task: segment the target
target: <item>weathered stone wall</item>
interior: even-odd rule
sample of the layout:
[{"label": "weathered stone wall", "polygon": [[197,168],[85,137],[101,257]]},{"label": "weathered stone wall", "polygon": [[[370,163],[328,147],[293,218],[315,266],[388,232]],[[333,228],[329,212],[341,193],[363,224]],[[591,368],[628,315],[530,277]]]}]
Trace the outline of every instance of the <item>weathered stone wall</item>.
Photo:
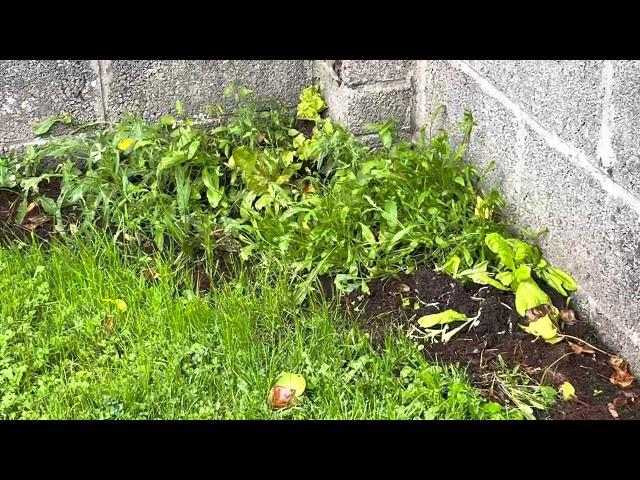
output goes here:
[{"label": "weathered stone wall", "polygon": [[300,91],[312,81],[312,61],[266,61],[188,61],[76,60],[44,61],[0,60],[0,150],[18,146],[33,141],[32,126],[40,119],[67,111],[80,121],[115,119],[128,110],[139,112],[149,120],[174,110],[176,100],[181,100],[188,111],[196,117],[204,114],[207,105],[224,102],[222,92],[231,81],[251,87],[257,94],[275,97],[292,105],[296,105]]},{"label": "weathered stone wall", "polygon": [[606,340],[620,349],[636,368],[640,368],[640,134],[640,61],[351,61],[316,61],[318,77],[325,90],[332,93],[330,105],[336,117],[359,124],[393,114],[402,118],[401,127],[416,134],[440,105],[446,105],[446,113],[438,119],[439,125],[454,128],[467,109],[472,112],[478,124],[471,139],[469,158],[480,166],[496,159],[497,167],[488,179],[488,184],[499,188],[511,206],[509,213],[521,225],[536,231],[547,226],[550,231],[541,243],[547,258],[554,264],[571,272],[580,284],[576,305],[579,312],[598,326]]}]

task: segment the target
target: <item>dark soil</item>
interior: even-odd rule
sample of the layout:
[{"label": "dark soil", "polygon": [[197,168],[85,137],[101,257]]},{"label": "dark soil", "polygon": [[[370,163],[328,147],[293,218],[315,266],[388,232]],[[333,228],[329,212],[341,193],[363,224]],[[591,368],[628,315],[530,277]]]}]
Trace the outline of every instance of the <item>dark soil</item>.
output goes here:
[{"label": "dark soil", "polygon": [[312,120],[302,120],[298,119],[296,122],[295,127],[299,132],[303,133],[306,138],[311,138],[313,135],[313,130],[315,126],[315,122]]},{"label": "dark soil", "polygon": [[[614,419],[607,405],[614,401],[620,419],[640,419],[640,389],[636,380],[629,388],[620,388],[608,380],[615,370],[608,364],[609,356],[598,352],[594,354],[574,353],[566,340],[555,344],[549,344],[525,332],[518,326],[520,317],[515,311],[514,295],[488,286],[459,284],[447,275],[428,269],[422,269],[413,275],[400,274],[397,278],[373,281],[370,287],[370,295],[353,292],[342,300],[345,307],[371,336],[375,344],[380,346],[386,336],[394,333],[394,326],[400,326],[408,332],[421,316],[452,308],[471,317],[480,313],[479,323],[468,332],[466,328],[447,343],[434,343],[430,340],[416,340],[422,344],[425,355],[432,360],[459,364],[466,368],[474,385],[487,393],[492,371],[498,368],[496,360],[499,354],[512,370],[517,365],[534,380],[557,387],[567,380],[575,387],[577,399],[569,401],[558,400],[551,410],[536,413],[540,419]],[[599,338],[590,325],[577,319],[576,324],[563,326],[562,332],[581,339],[602,350],[614,354]],[[556,306],[565,306],[565,298],[545,288]],[[498,395],[493,400],[505,400]],[[419,308],[413,308],[417,301]]]},{"label": "dark soil", "polygon": [[[9,190],[0,190],[0,231],[3,235],[0,236],[0,242],[9,240],[30,238],[33,235],[46,242],[55,232],[55,219],[50,215],[44,212],[35,202],[31,202],[26,215],[21,224],[16,223],[16,216],[23,197]],[[39,193],[50,198],[57,199],[60,193],[60,183],[59,179],[53,179],[49,182],[44,182],[39,185]],[[66,222],[74,220],[75,213],[72,209],[66,208],[62,212]]]}]

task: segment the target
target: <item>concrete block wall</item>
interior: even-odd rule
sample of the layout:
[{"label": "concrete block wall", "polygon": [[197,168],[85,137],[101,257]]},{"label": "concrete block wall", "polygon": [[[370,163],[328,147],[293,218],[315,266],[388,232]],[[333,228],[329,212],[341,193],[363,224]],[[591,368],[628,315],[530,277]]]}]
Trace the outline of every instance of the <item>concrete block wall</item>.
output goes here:
[{"label": "concrete block wall", "polygon": [[[454,129],[466,109],[472,112],[478,124],[472,136],[468,158],[477,165],[485,166],[493,159],[498,164],[487,180],[487,188],[498,187],[510,205],[508,213],[518,224],[536,231],[547,227],[549,232],[540,243],[546,256],[553,264],[572,272],[580,286],[574,307],[597,326],[605,340],[618,349],[636,369],[640,369],[640,134],[640,61],[353,61],[316,62],[319,81],[327,91],[336,92],[330,98],[330,112],[344,121],[360,124],[396,112],[402,112],[403,127],[416,134],[441,104],[446,106],[446,113],[439,117],[436,125]],[[345,96],[357,110],[345,110]],[[370,109],[359,108],[364,102]]]},{"label": "concrete block wall", "polygon": [[[40,119],[67,111],[81,122],[118,119],[127,109],[140,113],[149,120],[174,111],[176,100],[181,100],[187,112],[197,118],[205,114],[207,105],[218,103],[226,104],[222,94],[225,86],[234,81],[254,89],[256,94],[274,97],[291,105],[297,104],[300,91],[312,82],[312,62],[303,60],[211,61],[180,60],[176,61],[162,60],[145,61],[123,60],[46,60],[42,61],[2,60],[0,64],[0,152],[35,141],[31,128]],[[65,129],[58,126],[52,133],[63,133]]]}]

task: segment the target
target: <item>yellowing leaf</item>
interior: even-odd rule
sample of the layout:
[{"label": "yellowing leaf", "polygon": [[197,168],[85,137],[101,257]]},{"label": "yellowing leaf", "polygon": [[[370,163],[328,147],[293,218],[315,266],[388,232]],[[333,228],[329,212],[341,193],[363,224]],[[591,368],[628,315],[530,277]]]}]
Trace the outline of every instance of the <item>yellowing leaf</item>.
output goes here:
[{"label": "yellowing leaf", "polygon": [[116,306],[121,313],[125,313],[128,309],[128,306],[124,300],[120,299],[115,299],[114,302]]},{"label": "yellowing leaf", "polygon": [[527,326],[521,326],[522,329],[528,333],[543,338],[548,343],[556,343],[562,340],[562,336],[560,336],[556,327],[548,315],[546,315],[534,321],[533,321]]},{"label": "yellowing leaf", "polygon": [[290,389],[295,391],[295,395],[299,397],[303,394],[306,388],[306,382],[303,376],[299,374],[289,373],[282,373],[276,382],[275,386],[290,388]]},{"label": "yellowing leaf", "polygon": [[570,400],[576,397],[575,393],[575,389],[573,385],[569,382],[565,382],[560,386],[560,390],[562,394],[563,399],[566,401]]},{"label": "yellowing leaf", "polygon": [[427,315],[422,317],[418,319],[418,323],[421,327],[426,328],[430,328],[436,325],[441,325],[449,323],[456,321],[462,321],[467,320],[466,315],[450,309],[439,313]]},{"label": "yellowing leaf", "polygon": [[117,146],[119,150],[124,151],[131,147],[135,142],[132,138],[127,138],[120,141]]},{"label": "yellowing leaf", "polygon": [[290,373],[282,373],[271,390],[267,399],[268,403],[275,408],[280,410],[288,407],[294,404],[297,399],[304,393],[306,386],[306,381],[302,375]]},{"label": "yellowing leaf", "polygon": [[539,287],[533,279],[529,278],[520,282],[516,290],[515,301],[516,309],[519,315],[525,316],[527,310],[543,305],[551,305],[552,302],[548,295]]}]

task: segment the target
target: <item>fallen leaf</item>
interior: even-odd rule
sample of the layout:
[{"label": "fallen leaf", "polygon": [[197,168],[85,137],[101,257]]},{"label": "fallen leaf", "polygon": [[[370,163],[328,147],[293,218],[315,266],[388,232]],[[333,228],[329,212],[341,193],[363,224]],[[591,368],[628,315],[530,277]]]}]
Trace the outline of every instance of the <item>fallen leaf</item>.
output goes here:
[{"label": "fallen leaf", "polygon": [[560,317],[565,324],[569,325],[573,325],[577,323],[577,319],[573,310],[569,309],[562,309],[559,313]]},{"label": "fallen leaf", "polygon": [[37,205],[37,203],[35,202],[31,202],[28,206],[26,210],[26,213],[30,213]]},{"label": "fallen leaf", "polygon": [[608,406],[609,413],[611,414],[614,419],[619,420],[619,416],[617,411],[613,403],[609,403]]},{"label": "fallen leaf", "polygon": [[143,273],[145,280],[150,283],[155,281],[160,278],[160,276],[157,271],[152,267],[148,267],[150,268],[145,269]]},{"label": "fallen leaf", "polygon": [[528,326],[520,325],[523,330],[533,335],[543,338],[547,343],[556,343],[562,340],[564,338],[559,335],[557,328],[548,315],[542,317],[530,322]]},{"label": "fallen leaf", "polygon": [[612,403],[615,409],[621,408],[627,404],[627,398],[623,397],[625,396],[621,396],[616,398],[612,401]]},{"label": "fallen leaf", "polygon": [[22,226],[28,230],[33,231],[38,227],[46,223],[50,220],[47,216],[41,213],[37,213],[32,216],[26,219],[26,223]]},{"label": "fallen leaf", "polygon": [[105,330],[109,333],[113,331],[115,323],[115,320],[113,316],[109,316],[105,318],[104,325]]},{"label": "fallen leaf", "polygon": [[595,350],[594,350],[590,348],[579,345],[569,341],[566,343],[568,343],[570,347],[575,353],[580,354],[595,354]]},{"label": "fallen leaf", "polygon": [[621,367],[624,363],[624,360],[620,357],[615,356],[611,356],[609,360],[609,364],[617,370],[621,368]]},{"label": "fallen leaf", "polygon": [[286,408],[292,404],[294,400],[295,396],[295,392],[288,388],[275,386],[271,390],[268,399],[268,403],[278,410]]},{"label": "fallen leaf", "polygon": [[615,372],[611,375],[610,380],[612,384],[625,388],[629,387],[634,381],[635,377],[629,373],[628,368],[628,363],[621,358],[616,356],[612,356],[609,360],[609,364],[615,369]]},{"label": "fallen leaf", "polygon": [[467,320],[467,316],[461,313],[450,309],[445,311],[435,314],[426,315],[418,319],[418,323],[421,327],[426,328],[430,328],[436,325],[440,325],[450,323],[456,321],[460,321]]},{"label": "fallen leaf", "polygon": [[316,190],[313,184],[307,184],[304,188],[305,193],[315,193]]},{"label": "fallen leaf", "polygon": [[530,309],[525,312],[525,317],[529,323],[537,320],[545,316],[549,316],[550,318],[554,318],[557,314],[557,309],[551,305],[545,305],[540,305],[536,307]]},{"label": "fallen leaf", "polygon": [[635,378],[631,374],[626,371],[618,370],[611,375],[610,380],[612,384],[619,386],[623,388],[627,388],[634,382]]},{"label": "fallen leaf", "polygon": [[277,409],[283,409],[293,405],[296,401],[304,392],[306,388],[306,382],[303,376],[299,374],[287,373],[282,373],[277,380],[270,392],[267,400],[270,405]]},{"label": "fallen leaf", "polygon": [[128,309],[128,306],[124,300],[120,299],[115,299],[114,302],[116,306],[121,313],[125,313]]},{"label": "fallen leaf", "polygon": [[562,394],[563,400],[568,401],[576,397],[575,393],[575,389],[573,385],[570,383],[565,381],[560,387],[560,390]]}]

